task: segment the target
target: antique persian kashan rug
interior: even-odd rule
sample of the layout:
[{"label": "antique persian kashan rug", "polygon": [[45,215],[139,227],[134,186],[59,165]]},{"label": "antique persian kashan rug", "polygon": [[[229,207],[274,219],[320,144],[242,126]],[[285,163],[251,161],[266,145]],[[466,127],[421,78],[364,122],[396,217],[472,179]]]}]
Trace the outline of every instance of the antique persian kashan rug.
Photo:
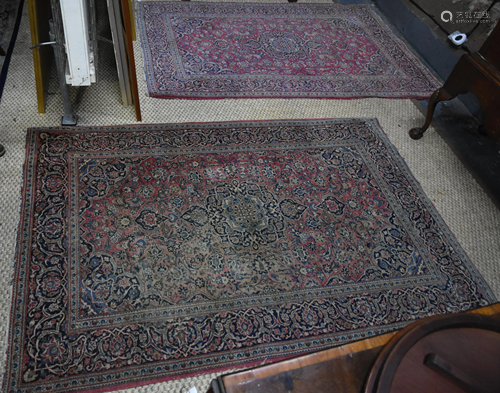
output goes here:
[{"label": "antique persian kashan rug", "polygon": [[495,299],[482,278],[478,274],[377,123],[371,119],[344,119],[120,126],[114,127],[30,129],[28,133],[7,365],[4,392],[66,392],[85,389],[112,390],[227,368],[272,361],[399,328],[418,318],[441,313],[463,311],[485,305]]},{"label": "antique persian kashan rug", "polygon": [[428,98],[439,83],[426,68],[391,31],[375,12],[371,5],[230,3],[141,1],[137,3],[137,18],[143,48],[147,85],[151,96],[163,98],[294,98],[349,98],[372,97],[399,98]]}]

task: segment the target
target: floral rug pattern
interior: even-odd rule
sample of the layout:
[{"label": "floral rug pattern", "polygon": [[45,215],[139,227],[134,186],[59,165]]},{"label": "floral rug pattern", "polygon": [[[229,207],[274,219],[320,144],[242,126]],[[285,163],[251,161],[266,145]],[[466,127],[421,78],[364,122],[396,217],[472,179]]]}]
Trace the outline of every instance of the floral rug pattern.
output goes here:
[{"label": "floral rug pattern", "polygon": [[485,305],[494,298],[383,133],[375,120],[334,120],[282,121],[75,128],[31,129],[28,136],[22,205],[5,391],[73,391],[85,389],[113,389],[287,357],[399,328],[416,319],[439,313],[463,311]]},{"label": "floral rug pattern", "polygon": [[137,3],[137,17],[144,54],[147,85],[151,96],[162,98],[246,98],[270,97],[335,98],[383,97],[390,98],[428,98],[440,83],[391,31],[369,5],[310,4],[213,3],[144,1]]}]

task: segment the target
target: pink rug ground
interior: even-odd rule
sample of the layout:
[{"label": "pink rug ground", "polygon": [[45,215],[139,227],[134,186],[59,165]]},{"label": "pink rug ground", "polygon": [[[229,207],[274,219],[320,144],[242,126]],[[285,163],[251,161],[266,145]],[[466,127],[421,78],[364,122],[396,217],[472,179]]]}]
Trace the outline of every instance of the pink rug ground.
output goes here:
[{"label": "pink rug ground", "polygon": [[145,1],[137,3],[137,18],[144,55],[146,79],[151,97],[204,99],[221,98],[353,98],[371,97],[398,98],[428,98],[440,83],[429,71],[388,28],[370,5],[230,3],[213,3]]}]

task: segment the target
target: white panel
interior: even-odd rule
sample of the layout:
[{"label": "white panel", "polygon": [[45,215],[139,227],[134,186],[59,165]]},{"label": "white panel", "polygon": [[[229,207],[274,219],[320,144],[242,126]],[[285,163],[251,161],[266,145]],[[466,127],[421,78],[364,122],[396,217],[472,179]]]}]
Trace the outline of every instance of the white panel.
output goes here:
[{"label": "white panel", "polygon": [[95,72],[91,63],[92,57],[89,48],[89,35],[87,11],[88,8],[86,0],[60,0],[61,11],[65,37],[66,51],[68,58],[68,74],[66,76],[67,83],[76,86],[82,86],[89,85],[95,81]]}]

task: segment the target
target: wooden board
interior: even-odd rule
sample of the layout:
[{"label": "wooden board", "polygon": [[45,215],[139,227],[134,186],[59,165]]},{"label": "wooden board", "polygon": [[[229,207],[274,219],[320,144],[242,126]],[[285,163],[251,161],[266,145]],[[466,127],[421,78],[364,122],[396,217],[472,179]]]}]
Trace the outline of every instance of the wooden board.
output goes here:
[{"label": "wooden board", "polygon": [[[48,90],[51,69],[54,59],[53,50],[51,46],[43,46],[33,49],[33,59],[37,99],[38,113],[45,113],[46,98]],[[36,45],[40,43],[50,41],[49,36],[49,21],[51,18],[51,7],[50,0],[28,0],[29,19],[30,23],[31,40],[32,46]]]},{"label": "wooden board", "polygon": [[134,9],[132,5],[132,0],[128,0],[128,5],[130,13],[131,32],[130,36],[131,36],[132,41],[136,41],[136,37],[135,20],[135,14]]},{"label": "wooden board", "polygon": [[128,64],[126,52],[125,35],[122,20],[122,13],[120,4],[120,0],[107,0],[109,19],[112,36],[118,75],[123,106],[128,106],[132,104],[132,97],[129,74]]},{"label": "wooden board", "polygon": [[133,99],[137,121],[142,121],[140,106],[136,73],[135,60],[133,46],[133,37],[135,34],[135,30],[132,23],[133,17],[132,11],[130,5],[130,0],[121,0],[122,7],[125,32],[125,36],[127,48],[127,54],[129,69],[129,74],[132,92]]},{"label": "wooden board", "polygon": [[132,18],[131,9],[129,5],[129,0],[108,0],[108,10],[117,66],[123,105],[126,106],[134,104],[137,122],[142,120],[141,114],[136,74],[135,60],[133,49],[133,38],[134,30],[132,27]]}]

